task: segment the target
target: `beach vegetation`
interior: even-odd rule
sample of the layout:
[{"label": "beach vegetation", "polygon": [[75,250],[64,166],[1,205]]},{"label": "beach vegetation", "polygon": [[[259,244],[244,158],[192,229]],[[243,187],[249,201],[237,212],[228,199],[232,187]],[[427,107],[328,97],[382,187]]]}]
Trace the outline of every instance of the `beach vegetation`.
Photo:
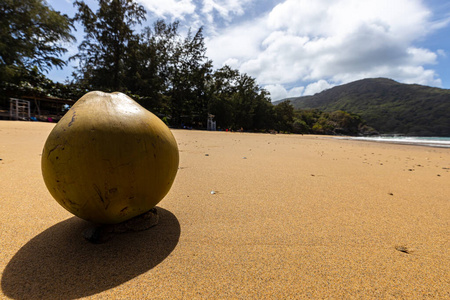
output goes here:
[{"label": "beach vegetation", "polygon": [[24,69],[29,69],[36,67],[41,71],[47,71],[53,67],[63,67],[68,63],[62,59],[61,55],[67,51],[63,44],[65,42],[70,42],[74,40],[71,30],[73,27],[73,22],[69,17],[54,10],[44,0],[23,0],[19,1],[9,0],[2,0],[0,4],[0,79],[4,81],[20,72]]},{"label": "beach vegetation", "polygon": [[140,25],[145,18],[146,11],[143,6],[138,4],[131,0],[112,0],[114,1],[102,0],[98,1],[99,7],[97,11],[93,12],[89,6],[83,1],[76,0],[74,4],[78,11],[73,19],[81,23],[85,31],[84,39],[78,47],[78,53],[70,58],[72,60],[77,60],[79,65],[74,74],[77,82],[89,89],[111,90],[122,91],[126,90],[126,63],[130,54],[133,41],[136,37],[132,26]]},{"label": "beach vegetation", "polygon": [[245,130],[263,130],[272,128],[274,124],[274,108],[271,102],[267,91],[258,86],[255,79],[246,74],[242,74],[228,66],[224,66],[214,72],[207,83],[207,92],[209,101],[208,105],[208,109],[215,117],[218,127],[223,129],[240,130],[241,128]]},{"label": "beach vegetation", "polygon": [[56,11],[48,5],[46,1],[40,0],[1,0],[0,5],[0,90],[0,106],[6,106],[9,97],[28,91],[40,93],[54,84],[42,74],[54,67],[61,68],[68,63],[61,56],[68,51],[64,46],[75,40],[71,32],[73,28],[73,20],[66,15]]},{"label": "beach vegetation", "polygon": [[339,135],[373,135],[378,133],[377,131],[368,125],[366,123],[359,115],[340,110],[329,113],[315,109],[293,109],[294,114],[292,126],[292,132],[297,133]]}]

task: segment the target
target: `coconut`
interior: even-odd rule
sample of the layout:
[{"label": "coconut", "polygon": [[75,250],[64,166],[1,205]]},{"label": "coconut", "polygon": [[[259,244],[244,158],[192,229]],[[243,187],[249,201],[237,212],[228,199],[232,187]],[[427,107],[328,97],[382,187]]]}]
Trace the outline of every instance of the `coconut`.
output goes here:
[{"label": "coconut", "polygon": [[60,121],[56,125],[49,135],[43,149],[41,164],[44,181],[53,198],[68,211],[81,218],[99,224],[117,224],[149,211],[163,199],[172,186],[178,169],[179,157],[177,143],[169,128],[156,116],[122,93],[105,93],[96,91],[88,93],[78,100]]}]

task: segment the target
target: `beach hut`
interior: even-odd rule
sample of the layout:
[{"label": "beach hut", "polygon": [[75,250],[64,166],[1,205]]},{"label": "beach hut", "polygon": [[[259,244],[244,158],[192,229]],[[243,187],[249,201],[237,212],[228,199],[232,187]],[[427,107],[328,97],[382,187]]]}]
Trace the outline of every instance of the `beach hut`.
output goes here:
[{"label": "beach hut", "polygon": [[58,121],[75,102],[75,100],[59,98],[51,96],[31,96],[25,95],[18,98],[10,98],[10,104],[8,117],[12,120],[30,120],[53,121]]}]

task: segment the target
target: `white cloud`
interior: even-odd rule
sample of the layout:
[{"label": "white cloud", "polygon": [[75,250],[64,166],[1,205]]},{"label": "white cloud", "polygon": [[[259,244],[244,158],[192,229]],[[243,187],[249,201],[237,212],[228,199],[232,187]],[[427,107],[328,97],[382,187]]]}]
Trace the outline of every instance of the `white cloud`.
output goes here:
[{"label": "white cloud", "polygon": [[267,85],[263,87],[270,93],[270,94],[272,101],[280,100],[288,97],[288,93],[285,88],[281,85],[280,84],[277,84],[273,85]]},{"label": "white cloud", "polygon": [[333,0],[286,0],[276,6],[266,15],[252,21],[239,24],[224,29],[207,39],[208,55],[219,66],[231,58],[233,66],[254,77],[271,92],[273,101],[283,95],[289,96],[289,92],[283,87],[287,85],[302,86],[302,82],[313,82],[301,91],[306,96],[338,84],[368,77],[389,77],[402,82],[413,82],[439,86],[441,82],[436,72],[429,67],[437,63],[438,54],[442,56],[442,52],[435,53],[428,49],[415,47],[414,43],[434,30],[448,24],[448,20],[432,23],[430,10],[419,0]]},{"label": "white cloud", "polygon": [[166,0],[162,1],[146,0],[138,0],[138,2],[142,4],[147,10],[155,14],[159,17],[168,17],[178,19],[184,19],[185,16],[194,14],[196,7],[192,0]]},{"label": "white cloud", "polygon": [[433,64],[437,63],[437,54],[432,52],[431,51],[427,49],[410,47],[407,50],[408,57],[413,64],[418,65],[429,64]]},{"label": "white cloud", "polygon": [[375,24],[378,26],[384,27],[400,38],[404,38],[417,37],[418,32],[425,33],[428,29],[422,21],[430,16],[430,12],[422,5],[422,1],[416,0],[367,0],[363,1],[357,0],[337,0],[333,1],[325,0],[317,0],[313,1],[305,0],[287,0],[276,6],[269,15],[269,23],[272,28],[276,30],[282,29],[297,35],[320,36],[326,36],[347,35],[362,24]]},{"label": "white cloud", "polygon": [[446,51],[442,49],[438,49],[437,52],[438,56],[445,58],[447,57],[447,53]]},{"label": "white cloud", "polygon": [[254,0],[203,0],[203,6],[201,11],[207,18],[211,24],[214,20],[214,13],[217,12],[220,16],[222,18],[228,21],[232,20],[231,19],[231,15],[243,15],[245,11],[244,8],[247,4],[251,3]]},{"label": "white cloud", "polygon": [[225,64],[226,61],[232,59],[235,64],[241,65],[243,61],[247,61],[258,55],[260,52],[261,43],[267,34],[264,28],[264,22],[262,18],[251,22],[246,22],[242,23],[237,26],[231,26],[226,29],[226,31],[205,38],[208,57],[212,59],[215,64],[220,67]]},{"label": "white cloud", "polygon": [[239,61],[235,58],[230,58],[226,60],[223,64],[223,65],[227,65],[233,69],[238,69],[239,67]]},{"label": "white cloud", "polygon": [[166,0],[162,1],[148,0],[136,0],[140,3],[150,12],[161,18],[167,18],[171,20],[187,20],[189,24],[187,27],[192,27],[193,24],[196,27],[207,25],[207,30],[210,32],[215,32],[217,26],[216,21],[220,21],[231,22],[233,17],[240,16],[244,14],[248,5],[256,0]]},{"label": "white cloud", "polygon": [[424,85],[439,86],[443,85],[441,79],[437,78],[436,72],[434,70],[426,69],[422,66],[400,66],[393,74],[392,78],[402,78],[402,82],[407,83],[415,83]]},{"label": "white cloud", "polygon": [[322,79],[318,81],[310,84],[306,87],[303,94],[304,96],[309,95],[313,95],[322,91],[329,88],[333,87],[333,85],[329,83],[325,80]]},{"label": "white cloud", "polygon": [[295,87],[289,90],[288,93],[288,97],[297,97],[302,96],[305,89],[305,87],[301,86],[299,87]]},{"label": "white cloud", "polygon": [[273,85],[268,85],[264,86],[264,90],[265,88],[270,94],[272,101],[275,101],[280,100],[286,98],[297,97],[302,96],[305,89],[303,86],[291,88],[289,91],[282,85],[280,84],[277,84]]}]

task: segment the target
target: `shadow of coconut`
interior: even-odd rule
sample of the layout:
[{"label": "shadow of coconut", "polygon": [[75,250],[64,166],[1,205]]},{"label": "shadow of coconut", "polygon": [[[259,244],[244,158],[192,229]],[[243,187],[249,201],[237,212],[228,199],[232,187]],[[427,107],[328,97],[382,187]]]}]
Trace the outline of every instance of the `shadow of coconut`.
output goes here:
[{"label": "shadow of coconut", "polygon": [[6,296],[17,299],[73,299],[96,294],[120,285],[148,271],[158,265],[173,251],[177,244],[180,236],[180,225],[176,217],[168,211],[158,207],[159,221],[158,225],[146,231],[129,233],[116,235],[113,239],[104,244],[91,244],[82,238],[82,232],[91,225],[76,217],[70,218],[51,227],[32,239],[17,252],[5,268],[1,282],[2,290]]}]

